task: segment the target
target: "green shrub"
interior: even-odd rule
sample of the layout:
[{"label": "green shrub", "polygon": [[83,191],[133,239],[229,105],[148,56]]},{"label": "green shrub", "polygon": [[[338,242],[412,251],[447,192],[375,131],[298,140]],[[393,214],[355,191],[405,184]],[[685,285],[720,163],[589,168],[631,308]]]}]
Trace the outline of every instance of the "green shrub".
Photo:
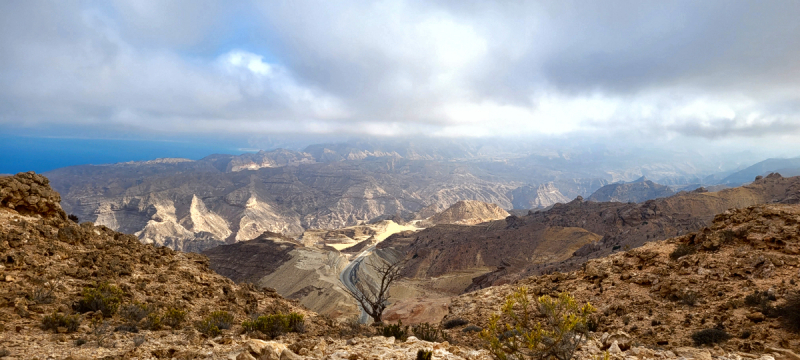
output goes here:
[{"label": "green shrub", "polygon": [[695,345],[698,346],[710,344],[714,344],[726,341],[732,337],[724,330],[716,328],[706,329],[698,331],[692,334],[691,337]]},{"label": "green shrub", "polygon": [[214,337],[221,334],[221,330],[230,329],[234,319],[233,315],[226,311],[215,311],[198,323],[196,327],[198,331],[210,337]]},{"label": "green shrub", "polygon": [[242,327],[248,332],[253,332],[258,331],[266,335],[271,338],[275,338],[287,332],[304,332],[304,322],[303,315],[296,313],[291,313],[287,315],[277,314],[260,316],[254,320],[250,321],[246,321],[242,323]]},{"label": "green shrub", "polygon": [[208,319],[214,323],[220,330],[230,329],[233,323],[234,317],[233,315],[226,311],[216,311],[209,315]]},{"label": "green shrub", "polygon": [[562,293],[556,298],[543,296],[531,301],[526,287],[519,287],[507,299],[501,310],[506,319],[511,321],[501,324],[501,316],[496,314],[491,317],[488,327],[480,335],[486,341],[488,350],[499,360],[523,358],[570,360],[578,346],[588,335],[587,324],[590,314],[596,311],[589,303],[580,306],[569,293]]},{"label": "green shrub", "polygon": [[146,318],[152,314],[156,311],[155,307],[150,305],[136,302],[132,303],[134,304],[125,305],[120,308],[119,312],[121,317],[129,324],[134,325],[138,325],[142,320]]},{"label": "green shrub", "polygon": [[681,295],[680,301],[684,304],[690,306],[695,306],[697,302],[698,298],[697,294],[694,292],[686,292]]},{"label": "green shrub", "polygon": [[156,312],[152,312],[145,318],[141,328],[148,330],[159,330],[162,328],[162,324],[161,317]]},{"label": "green shrub", "polygon": [[454,318],[456,319],[451,319],[444,322],[443,324],[443,328],[446,329],[450,329],[468,324],[469,323],[467,320],[460,318]]},{"label": "green shrub", "polygon": [[50,279],[44,278],[35,278],[30,281],[36,286],[29,296],[29,299],[38,304],[50,304],[55,300],[55,296],[59,286],[62,284],[63,280],[59,278]]},{"label": "green shrub", "polygon": [[169,326],[174,329],[178,329],[182,327],[185,321],[186,317],[186,312],[177,308],[169,307],[165,312],[161,319],[161,323],[165,325]]},{"label": "green shrub", "polygon": [[681,257],[687,255],[694,254],[697,250],[695,246],[682,243],[677,245],[676,249],[669,255],[672,260],[676,260]]},{"label": "green shrub", "polygon": [[378,334],[387,337],[393,337],[400,341],[405,341],[408,337],[408,326],[403,327],[402,321],[398,321],[398,324],[393,324],[383,325],[378,328]]},{"label": "green shrub", "polygon": [[73,332],[77,331],[80,325],[81,320],[80,315],[76,314],[72,315],[66,315],[59,313],[52,313],[54,314],[45,316],[42,320],[42,326],[43,330],[52,330],[57,333],[59,327],[66,328],[68,332]]},{"label": "green shrub", "polygon": [[444,339],[448,336],[440,329],[428,323],[424,323],[412,326],[412,332],[414,336],[421,340],[432,342],[440,342],[447,339]]},{"label": "green shrub", "polygon": [[82,297],[79,301],[78,308],[80,312],[101,311],[104,317],[111,317],[116,313],[122,300],[123,292],[117,287],[106,282],[104,282],[94,288],[84,288],[82,292]]},{"label": "green shrub", "polygon": [[767,316],[774,316],[776,310],[770,303],[771,301],[775,301],[776,297],[766,291],[755,291],[755,292],[745,297],[744,302],[745,305],[752,307],[758,310]]},{"label": "green shrub", "polygon": [[219,327],[214,324],[208,319],[204,319],[197,324],[196,328],[199,332],[208,336],[209,337],[215,337],[221,334]]},{"label": "green shrub", "polygon": [[787,297],[786,301],[783,305],[776,308],[775,311],[775,315],[780,318],[782,325],[788,330],[794,332],[800,332],[800,293],[793,293]]},{"label": "green shrub", "polygon": [[430,350],[425,350],[421,349],[419,350],[418,350],[416,359],[419,360],[431,360],[432,358],[433,352]]}]

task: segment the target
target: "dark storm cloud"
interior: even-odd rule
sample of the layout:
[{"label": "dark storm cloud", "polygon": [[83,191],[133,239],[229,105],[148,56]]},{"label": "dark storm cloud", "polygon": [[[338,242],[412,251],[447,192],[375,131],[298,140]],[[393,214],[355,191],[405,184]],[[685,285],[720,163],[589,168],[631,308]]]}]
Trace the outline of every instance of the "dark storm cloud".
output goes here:
[{"label": "dark storm cloud", "polygon": [[579,131],[639,131],[657,136],[676,135],[712,138],[761,137],[797,132],[800,119],[800,71],[796,59],[800,58],[800,2],[690,1],[652,2],[633,1],[577,2],[359,1],[326,2],[310,1],[236,3],[205,1],[0,2],[0,123],[11,125],[72,124],[137,127],[147,131],[270,133],[352,133],[394,135],[425,134],[440,136],[498,136],[528,134],[562,134]]}]

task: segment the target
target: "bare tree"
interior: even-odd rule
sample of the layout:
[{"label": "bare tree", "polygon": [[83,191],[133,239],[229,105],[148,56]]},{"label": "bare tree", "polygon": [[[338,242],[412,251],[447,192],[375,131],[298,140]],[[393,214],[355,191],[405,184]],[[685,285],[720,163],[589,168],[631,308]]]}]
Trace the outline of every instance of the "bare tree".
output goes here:
[{"label": "bare tree", "polygon": [[377,287],[372,287],[365,281],[357,281],[354,285],[357,291],[353,291],[345,286],[345,289],[360,305],[363,310],[377,323],[382,322],[382,314],[388,305],[389,293],[389,289],[392,283],[400,277],[400,272],[405,264],[405,260],[401,259],[391,263],[382,261],[380,265],[370,264],[366,264],[377,273],[380,279],[380,282]]}]

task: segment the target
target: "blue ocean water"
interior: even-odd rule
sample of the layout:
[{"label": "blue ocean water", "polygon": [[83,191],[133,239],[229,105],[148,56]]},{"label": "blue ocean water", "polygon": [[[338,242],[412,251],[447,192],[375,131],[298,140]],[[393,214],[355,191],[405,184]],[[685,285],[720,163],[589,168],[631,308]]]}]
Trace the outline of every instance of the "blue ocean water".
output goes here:
[{"label": "blue ocean water", "polygon": [[193,159],[199,159],[214,153],[239,154],[243,152],[230,144],[223,144],[200,140],[196,141],[165,141],[89,139],[32,137],[0,135],[0,174],[14,174],[19,172],[32,171],[39,173],[67,166],[89,164],[104,164],[131,161],[140,161],[168,157],[177,157]]}]

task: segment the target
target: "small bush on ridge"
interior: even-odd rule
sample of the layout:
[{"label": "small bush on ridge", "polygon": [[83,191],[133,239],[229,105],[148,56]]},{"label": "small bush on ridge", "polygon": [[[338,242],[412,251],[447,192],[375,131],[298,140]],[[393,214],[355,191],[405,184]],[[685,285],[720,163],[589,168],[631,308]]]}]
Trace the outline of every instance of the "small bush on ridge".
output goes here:
[{"label": "small bush on ridge", "polygon": [[507,297],[506,302],[501,310],[504,317],[511,320],[507,323],[501,324],[501,316],[496,314],[491,317],[488,328],[482,331],[481,336],[487,343],[488,350],[499,360],[523,358],[570,360],[580,344],[588,335],[587,323],[590,315],[597,310],[588,303],[580,306],[569,293],[561,293],[558,298],[543,296],[530,301],[527,287],[520,287]]},{"label": "small bush on ridge", "polygon": [[45,316],[42,320],[42,328],[45,330],[52,330],[57,333],[59,327],[66,328],[68,332],[74,332],[78,330],[81,320],[80,315],[76,314],[72,315],[66,315],[58,313],[52,313],[54,314]]},{"label": "small bush on ridge", "polygon": [[141,320],[145,319],[156,311],[155,307],[150,305],[136,302],[135,303],[123,306],[119,310],[120,315],[128,324],[133,325],[138,325]]},{"label": "small bush on ridge", "polygon": [[431,350],[427,350],[420,349],[417,353],[416,359],[419,360],[431,360],[432,358],[433,353]]},{"label": "small bush on ridge", "polygon": [[681,243],[677,245],[676,249],[669,255],[672,260],[676,260],[683,256],[692,254],[696,253],[697,250],[695,246]]},{"label": "small bush on ridge", "polygon": [[414,336],[421,340],[432,342],[440,342],[447,339],[447,334],[439,328],[436,327],[428,323],[424,323],[412,326],[412,332]]},{"label": "small bush on ridge", "polygon": [[226,311],[215,311],[201,321],[196,326],[197,330],[210,337],[214,337],[221,334],[221,330],[230,329],[234,320],[234,316]]},{"label": "small bush on ridge", "polygon": [[786,329],[793,332],[800,332],[800,293],[794,293],[786,297],[786,301],[783,305],[776,308],[775,311],[775,315],[780,318],[781,322]]},{"label": "small bush on ridge", "polygon": [[711,328],[698,331],[692,334],[691,337],[695,345],[697,346],[714,344],[726,341],[732,337],[724,330],[716,328]]},{"label": "small bush on ridge", "polygon": [[162,327],[161,317],[156,313],[154,312],[149,314],[144,320],[142,327],[147,330],[160,330]]},{"label": "small bush on ridge", "polygon": [[275,338],[287,332],[304,332],[305,328],[303,315],[296,313],[291,313],[287,315],[277,314],[260,316],[252,321],[246,321],[242,323],[242,327],[248,332],[258,331],[266,335],[271,338]]},{"label": "small bush on ridge", "polygon": [[392,324],[384,325],[380,326],[378,330],[378,334],[385,337],[393,337],[400,341],[405,341],[408,337],[408,333],[409,331],[408,326],[403,327],[402,321],[398,321],[398,324]]},{"label": "small bush on ridge", "polygon": [[101,311],[104,317],[108,318],[114,315],[117,311],[122,300],[123,292],[117,287],[106,282],[104,282],[93,288],[84,288],[82,292],[82,297],[79,301],[78,308],[80,312]]},{"label": "small bush on ridge", "polygon": [[174,329],[178,329],[182,326],[185,321],[186,317],[186,311],[181,310],[177,308],[169,307],[165,312],[161,319],[161,323],[165,325],[169,326]]},{"label": "small bush on ridge", "polygon": [[469,323],[467,320],[460,318],[454,318],[456,319],[451,319],[444,322],[443,324],[443,328],[446,329],[450,329],[461,326],[466,325]]}]

